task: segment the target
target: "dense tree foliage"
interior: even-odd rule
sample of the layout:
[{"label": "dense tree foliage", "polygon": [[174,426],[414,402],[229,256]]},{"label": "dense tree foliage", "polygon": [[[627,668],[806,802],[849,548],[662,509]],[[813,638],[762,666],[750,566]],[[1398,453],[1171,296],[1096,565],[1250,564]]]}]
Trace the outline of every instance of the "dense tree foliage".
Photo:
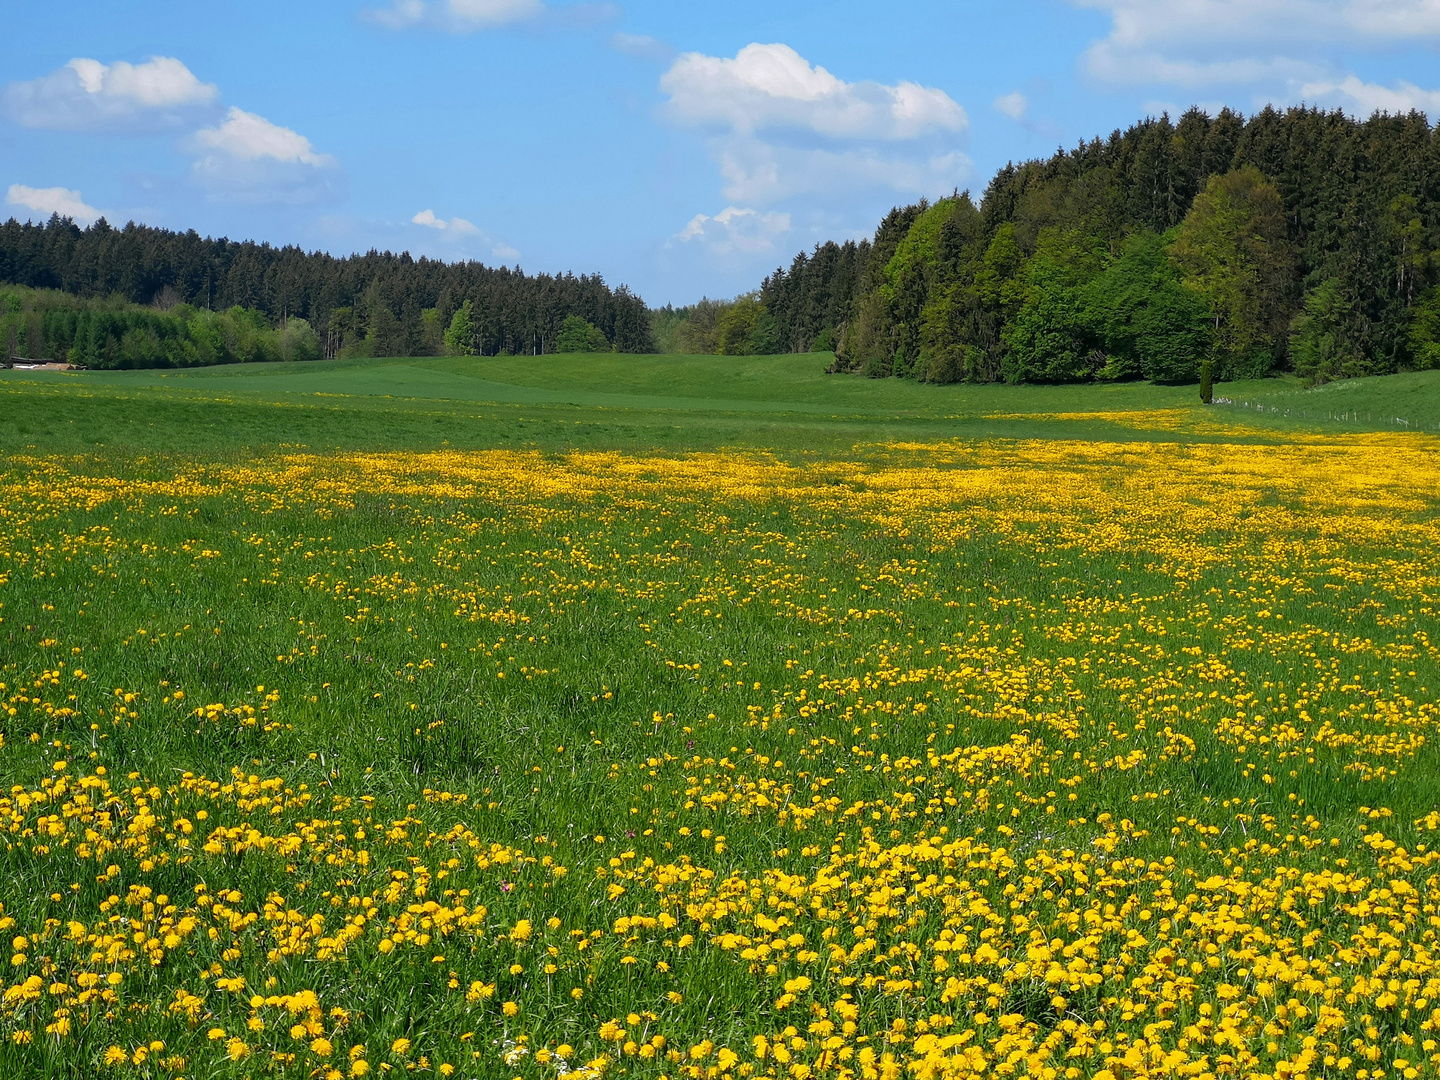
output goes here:
[{"label": "dense tree foliage", "polygon": [[36,293],[3,316],[9,354],[68,357],[92,365],[182,364],[304,356],[460,355],[604,350],[747,355],[784,351],[834,352],[833,369],[938,382],[1228,379],[1288,370],[1318,380],[1440,365],[1440,138],[1421,113],[1354,120],[1341,113],[1301,108],[1243,116],[1228,110],[1152,119],[1045,159],[1007,166],[993,178],[978,205],[967,192],[890,211],[870,241],[821,244],[771,274],[753,294],[649,311],[638,297],[595,276],[553,276],[375,252],[345,258],[130,225],[118,231],[102,220],[83,231],[68,220],[0,226],[0,281],[70,294],[70,302]]},{"label": "dense tree foliage", "polygon": [[651,312],[651,323],[657,350],[669,354],[708,355],[765,355],[789,351],[778,337],[774,318],[756,291],[725,301],[705,298],[695,304],[677,308],[669,305]]},{"label": "dense tree foliage", "polygon": [[451,336],[455,351],[488,355],[554,352],[564,321],[574,315],[600,330],[609,347],[631,352],[652,351],[650,323],[644,302],[622,286],[613,290],[597,275],[528,275],[518,270],[376,252],[343,258],[286,247],[209,238],[131,224],[116,230],[102,219],[85,230],[58,216],[41,226],[10,221],[0,227],[0,281],[42,289],[61,290],[83,300],[112,298],[139,305],[184,303],[200,311],[221,312],[238,307],[262,315],[268,326],[287,325],[298,317],[316,329],[324,356],[430,355],[444,351],[455,313],[470,302],[468,342]]},{"label": "dense tree foliage", "polygon": [[179,367],[240,362],[313,360],[321,356],[318,336],[307,320],[296,315],[274,325],[264,313],[236,306],[219,313],[181,303],[144,307],[123,302],[117,298],[82,300],[61,291],[0,288],[0,359],[58,361],[99,369]]},{"label": "dense tree foliage", "polygon": [[557,337],[555,351],[561,353],[585,353],[610,351],[610,345],[604,333],[581,317],[572,315],[566,318]]},{"label": "dense tree foliage", "polygon": [[1195,381],[1208,363],[1215,378],[1247,377],[1287,369],[1320,379],[1440,365],[1440,137],[1420,113],[1356,121],[1341,113],[1298,108],[1283,112],[1267,109],[1248,119],[1226,109],[1213,117],[1193,108],[1176,122],[1162,116],[1042,160],[1002,168],[977,206],[968,193],[891,211],[868,244],[824,244],[767,277],[759,295],[781,347],[799,351],[834,344],[837,369],[938,381],[1067,381],[1142,377],[1166,382]]}]

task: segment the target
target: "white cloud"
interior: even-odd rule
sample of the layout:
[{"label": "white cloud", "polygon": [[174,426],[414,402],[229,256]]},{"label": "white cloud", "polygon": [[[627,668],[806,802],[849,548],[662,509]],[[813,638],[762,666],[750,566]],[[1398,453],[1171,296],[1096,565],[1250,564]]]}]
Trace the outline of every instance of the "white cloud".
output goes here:
[{"label": "white cloud", "polygon": [[834,149],[780,146],[741,137],[715,141],[714,152],[724,182],[723,197],[737,202],[768,203],[803,195],[828,195],[849,198],[864,192],[882,191],[917,196],[935,196],[960,186],[970,177],[974,165],[966,154],[955,150],[930,156],[897,156],[868,145]]},{"label": "white cloud", "polygon": [[862,188],[935,194],[967,177],[971,162],[954,147],[969,125],[964,109],[943,91],[904,81],[891,85],[869,82],[846,82],[782,44],[750,44],[731,59],[690,53],[680,56],[661,79],[660,88],[670,96],[665,111],[674,122],[704,130],[724,181],[723,196],[735,203],[761,204],[800,194],[824,192],[854,194]]},{"label": "white cloud", "polygon": [[1259,85],[1290,85],[1320,76],[1327,68],[1322,61],[1282,56],[1246,57],[1212,60],[1177,57],[1147,50],[1125,51],[1107,43],[1099,43],[1086,54],[1087,67],[1091,75],[1106,82],[1136,85],[1161,83],[1192,90],[1210,87]]},{"label": "white cloud", "polygon": [[1401,47],[1440,41],[1440,0],[1071,0],[1078,5],[1109,12],[1112,22],[1110,33],[1086,52],[1086,67],[1092,76],[1109,83],[1166,83],[1189,89],[1210,86],[1264,85],[1293,91],[1303,83],[1318,83],[1331,77],[1337,65],[1333,54],[1339,49]]},{"label": "white cloud", "polygon": [[1019,122],[1024,120],[1029,104],[1027,96],[1019,91],[997,97],[992,104],[994,108],[1011,119]]},{"label": "white cloud", "polygon": [[668,108],[673,117],[685,124],[712,125],[750,133],[769,128],[801,129],[832,138],[911,139],[928,134],[963,131],[968,124],[964,110],[943,91],[904,81],[892,86],[871,82],[846,83],[819,66],[813,66],[791,48],[782,44],[750,44],[732,58],[711,57],[696,52],[681,55],[661,79],[660,88],[671,96]]},{"label": "white cloud", "polygon": [[441,231],[452,230],[457,233],[470,234],[477,234],[481,231],[471,222],[463,218],[455,217],[449,220],[437,217],[431,209],[425,209],[415,214],[411,219],[412,223],[436,229]]},{"label": "white cloud", "polygon": [[22,207],[47,220],[53,213],[87,224],[102,216],[100,212],[84,202],[80,191],[60,187],[34,188],[19,184],[11,184],[7,193],[7,203],[13,206]]},{"label": "white cloud", "polygon": [[333,156],[316,152],[309,139],[290,128],[279,126],[258,115],[231,106],[222,124],[197,130],[188,147],[196,156],[191,172],[213,198],[225,201],[253,203],[304,203],[334,197],[343,179]]},{"label": "white cloud", "polygon": [[790,231],[791,219],[789,214],[730,206],[713,216],[698,213],[674,239],[681,243],[699,243],[718,255],[742,254],[753,255],[771,251],[779,238]]},{"label": "white cloud", "polygon": [[198,146],[217,151],[241,160],[252,161],[268,159],[284,163],[295,163],[319,168],[335,164],[330,156],[315,153],[310,140],[291,129],[274,124],[260,116],[232,106],[228,111],[226,120],[216,127],[199,129],[194,138]]},{"label": "white cloud", "polygon": [[520,258],[520,252],[509,244],[486,233],[469,220],[457,216],[447,220],[436,215],[432,210],[427,208],[416,213],[411,219],[411,223],[446,234],[454,243],[462,243],[461,238],[470,238],[486,247],[493,258],[507,261]]},{"label": "white cloud", "polygon": [[182,122],[186,113],[212,103],[219,93],[215,85],[201,82],[179,59],[157,56],[137,65],[122,61],[107,65],[95,59],[76,58],[53,73],[31,81],[11,83],[3,93],[5,112],[22,127],[72,130],[98,127],[165,126]]},{"label": "white cloud", "polygon": [[366,19],[390,29],[401,29],[421,25],[461,32],[493,28],[530,20],[547,13],[546,5],[538,0],[414,0],[392,0],[390,7],[366,10],[363,14]]},{"label": "white cloud", "polygon": [[1113,25],[1108,41],[1122,48],[1207,44],[1276,46],[1312,43],[1412,42],[1417,39],[1440,37],[1440,4],[1433,0],[1074,0],[1081,5],[1111,12]]},{"label": "white cloud", "polygon": [[1339,81],[1308,83],[1301,87],[1301,93],[1307,100],[1318,103],[1338,101],[1349,103],[1351,112],[1362,117],[1367,117],[1377,111],[1398,115],[1406,114],[1413,110],[1424,112],[1432,118],[1440,117],[1440,90],[1426,90],[1404,80],[1399,81],[1392,87],[1366,83],[1353,74]]}]

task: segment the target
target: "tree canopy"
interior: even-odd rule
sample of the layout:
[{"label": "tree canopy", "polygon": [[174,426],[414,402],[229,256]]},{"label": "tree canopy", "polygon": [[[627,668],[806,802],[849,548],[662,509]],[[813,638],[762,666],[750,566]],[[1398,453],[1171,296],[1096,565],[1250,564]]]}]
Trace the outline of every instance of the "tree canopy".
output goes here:
[{"label": "tree canopy", "polygon": [[276,326],[300,316],[317,330],[324,356],[432,355],[444,350],[444,332],[467,300],[471,306],[471,349],[482,355],[553,352],[565,319],[575,315],[601,330],[609,347],[629,352],[651,352],[653,344],[646,304],[623,286],[611,289],[599,275],[528,275],[517,268],[489,267],[477,262],[451,263],[378,251],[341,258],[294,247],[216,239],[133,224],[115,230],[102,218],[85,230],[58,215],[42,226],[12,220],[0,226],[0,280],[39,289],[61,290],[82,300],[109,298],[138,305],[179,302],[213,313],[237,307],[256,312]]},{"label": "tree canopy", "polygon": [[1256,376],[1288,368],[1317,379],[1440,365],[1440,137],[1421,113],[1355,120],[1338,111],[1266,109],[1247,119],[1231,110],[1150,119],[1042,160],[1008,165],[995,175],[977,204],[967,192],[890,211],[869,242],[821,245],[767,276],[759,293],[781,347],[804,351],[820,340],[835,343],[835,370],[940,381],[1064,381],[1142,377],[1167,382],[1195,380],[1208,362],[1216,378]]}]

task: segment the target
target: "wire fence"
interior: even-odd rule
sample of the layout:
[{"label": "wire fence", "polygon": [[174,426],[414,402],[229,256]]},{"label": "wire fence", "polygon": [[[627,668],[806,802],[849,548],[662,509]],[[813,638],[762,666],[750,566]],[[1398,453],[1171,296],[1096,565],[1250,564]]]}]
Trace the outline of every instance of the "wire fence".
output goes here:
[{"label": "wire fence", "polygon": [[1382,413],[1378,416],[1372,411],[1349,410],[1320,412],[1279,406],[1263,402],[1238,401],[1224,397],[1215,397],[1212,404],[1253,411],[1262,414],[1312,420],[1323,420],[1333,422],[1361,424],[1373,427],[1377,425],[1415,431],[1440,431],[1440,420],[1429,421],[1411,417],[1387,416]]}]

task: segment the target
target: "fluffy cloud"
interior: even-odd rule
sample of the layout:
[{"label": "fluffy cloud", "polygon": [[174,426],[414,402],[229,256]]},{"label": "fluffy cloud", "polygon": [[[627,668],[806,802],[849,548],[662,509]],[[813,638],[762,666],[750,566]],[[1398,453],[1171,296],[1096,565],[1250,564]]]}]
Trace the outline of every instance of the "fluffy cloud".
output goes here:
[{"label": "fluffy cloud", "polygon": [[1435,0],[1072,0],[1079,5],[1109,12],[1112,22],[1110,34],[1087,51],[1086,64],[1091,75],[1111,83],[1166,83],[1188,89],[1229,85],[1283,86],[1292,91],[1305,82],[1319,82],[1337,67],[1333,54],[1338,48],[1407,46],[1440,40],[1440,3]]},{"label": "fluffy cloud", "polygon": [[241,160],[253,161],[268,159],[284,163],[295,163],[319,168],[334,164],[334,158],[315,153],[310,140],[291,129],[276,125],[260,116],[232,106],[228,111],[226,120],[217,127],[200,129],[195,136],[197,146],[223,153]]},{"label": "fluffy cloud", "polygon": [[201,82],[179,59],[158,56],[136,65],[121,60],[109,65],[87,58],[76,58],[53,73],[31,81],[11,83],[3,93],[4,111],[16,122],[29,128],[60,129],[163,127],[181,123],[187,114],[212,103],[219,93],[214,85]]},{"label": "fluffy cloud", "polygon": [[760,254],[772,251],[778,238],[789,232],[791,225],[790,215],[776,212],[761,212],[754,209],[730,206],[713,216],[698,213],[673,240],[682,243],[698,243],[720,256],[735,254]]},{"label": "fluffy cloud", "polygon": [[1414,110],[1422,111],[1432,118],[1440,117],[1440,90],[1426,90],[1406,81],[1401,80],[1392,87],[1366,83],[1353,75],[1339,81],[1310,83],[1302,86],[1301,93],[1307,100],[1318,103],[1337,101],[1348,105],[1351,112],[1364,117],[1379,111],[1395,114],[1404,114]]},{"label": "fluffy cloud", "polygon": [[452,230],[458,233],[479,233],[478,228],[471,222],[463,218],[457,217],[447,220],[437,217],[431,209],[425,209],[415,214],[411,219],[412,223],[436,229],[441,231]]},{"label": "fluffy cloud", "polygon": [[191,171],[216,199],[241,202],[309,202],[335,195],[340,178],[334,157],[316,152],[309,139],[289,128],[279,126],[258,115],[231,106],[222,124],[197,130],[190,144],[197,157]]},{"label": "fluffy cloud", "polygon": [[461,32],[498,27],[537,18],[546,12],[546,5],[539,0],[415,0],[392,0],[390,7],[367,10],[364,14],[368,20],[390,29],[402,29],[417,25],[427,25]]},{"label": "fluffy cloud", "polygon": [[[333,157],[316,151],[309,139],[295,131],[233,106],[222,115],[217,107],[218,87],[200,81],[179,59],[157,56],[138,64],[77,58],[58,70],[34,81],[13,83],[0,94],[0,105],[15,122],[34,128],[95,130],[116,134],[145,134],[185,124],[193,133],[178,142],[177,149],[193,158],[192,175],[215,199],[245,202],[309,202],[333,196],[343,178]],[[194,128],[210,119],[213,124]]]},{"label": "fluffy cloud", "polygon": [[934,193],[961,181],[969,173],[970,161],[953,146],[969,125],[964,110],[943,91],[903,81],[894,85],[844,81],[782,44],[750,44],[731,59],[688,53],[679,57],[661,79],[660,88],[670,97],[664,111],[673,122],[705,131],[725,182],[724,196],[736,203],[765,203],[804,193],[855,192],[865,189]]},{"label": "fluffy cloud", "polygon": [[782,44],[750,44],[732,58],[712,57],[697,53],[682,54],[661,79],[661,89],[669,95],[668,112],[681,123],[712,126],[743,132],[788,128],[809,131],[829,138],[904,140],[935,133],[964,131],[968,121],[964,110],[942,91],[903,81],[892,86],[869,82],[846,83],[818,65],[813,66],[791,48]]},{"label": "fluffy cloud", "polygon": [[19,184],[11,184],[7,193],[7,203],[30,211],[41,219],[47,219],[54,213],[88,225],[101,216],[101,212],[85,203],[80,191],[60,187],[34,188]]}]

